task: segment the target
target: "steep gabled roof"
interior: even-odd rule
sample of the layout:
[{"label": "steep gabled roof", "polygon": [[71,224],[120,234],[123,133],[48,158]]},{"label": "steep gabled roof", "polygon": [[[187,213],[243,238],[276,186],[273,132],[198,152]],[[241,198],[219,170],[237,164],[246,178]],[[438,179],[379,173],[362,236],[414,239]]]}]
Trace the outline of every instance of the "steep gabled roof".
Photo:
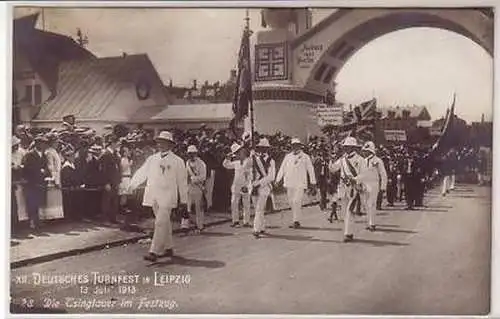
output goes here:
[{"label": "steep gabled roof", "polygon": [[427,112],[426,107],[424,106],[413,106],[409,107],[393,107],[381,108],[377,110],[381,113],[381,119],[384,119],[388,117],[388,113],[391,111],[395,113],[395,118],[402,118],[403,116],[403,111],[409,111],[410,113],[410,118],[418,118],[423,112]]},{"label": "steep gabled roof", "polygon": [[[162,82],[152,63],[146,54],[115,57],[109,57],[92,60],[87,60],[63,62],[59,68],[59,80],[57,88],[57,94],[55,98],[46,102],[41,108],[35,120],[58,120],[67,114],[74,114],[77,119],[102,119],[120,121],[126,121],[141,108],[141,103],[136,96],[136,85],[140,82],[148,83],[151,87],[151,93],[147,103],[147,107],[167,104]],[[126,105],[118,105],[119,101],[115,101],[115,97],[123,90],[128,90],[137,103],[126,103]]]},{"label": "steep gabled roof", "polygon": [[35,25],[39,14],[35,14],[14,20],[13,39],[13,55],[22,54],[26,57],[33,68],[39,75],[49,88],[54,94],[58,79],[58,74],[57,70],[60,63],[65,61],[78,60],[95,59],[96,57],[90,52],[76,43],[72,38],[63,35],[41,30],[35,29]]}]

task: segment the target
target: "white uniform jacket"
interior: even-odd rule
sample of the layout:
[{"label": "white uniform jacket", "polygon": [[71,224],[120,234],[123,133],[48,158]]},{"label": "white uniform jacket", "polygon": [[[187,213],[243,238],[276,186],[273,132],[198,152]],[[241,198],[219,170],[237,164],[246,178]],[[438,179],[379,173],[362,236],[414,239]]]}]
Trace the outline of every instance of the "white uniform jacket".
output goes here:
[{"label": "white uniform jacket", "polygon": [[366,162],[366,168],[363,173],[361,178],[364,183],[372,190],[386,190],[387,182],[387,175],[385,167],[383,161],[378,157],[374,155],[370,155],[369,157],[365,158]]},{"label": "white uniform jacket", "polygon": [[253,177],[253,169],[252,165],[253,162],[250,157],[241,162],[240,160],[235,161],[231,161],[225,158],[222,165],[227,169],[235,169],[233,183],[231,189],[232,193],[240,192],[243,187],[247,187],[249,191],[251,190]]},{"label": "white uniform jacket", "polygon": [[345,184],[344,180],[348,178],[352,177],[349,172],[347,164],[347,159],[355,169],[356,175],[355,180],[360,183],[362,182],[363,173],[366,169],[366,162],[364,158],[357,153],[351,154],[345,154],[340,158],[335,161],[336,162],[331,161],[329,165],[329,169],[332,174],[340,170],[340,181],[338,187],[338,193],[340,197],[343,197],[348,186]]},{"label": "white uniform jacket", "polygon": [[148,157],[146,161],[136,172],[132,178],[130,186],[133,190],[146,181],[146,186],[144,194],[143,205],[152,207],[155,202],[161,207],[172,208],[177,207],[178,199],[178,195],[182,204],[187,204],[187,174],[184,160],[179,157],[172,152],[168,152],[166,156],[162,157],[161,153],[157,153]]},{"label": "white uniform jacket", "polygon": [[284,186],[287,188],[298,188],[307,189],[307,177],[309,174],[310,183],[315,186],[316,180],[313,164],[309,155],[301,151],[297,154],[291,153],[287,154],[284,159],[276,178],[276,182],[279,183],[284,178]]}]

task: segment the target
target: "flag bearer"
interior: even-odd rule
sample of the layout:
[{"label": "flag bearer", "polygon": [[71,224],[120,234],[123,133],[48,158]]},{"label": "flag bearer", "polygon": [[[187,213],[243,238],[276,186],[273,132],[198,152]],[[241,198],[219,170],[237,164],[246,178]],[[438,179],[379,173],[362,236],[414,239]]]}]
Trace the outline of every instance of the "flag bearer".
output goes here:
[{"label": "flag bearer", "polygon": [[246,149],[241,145],[234,143],[231,147],[231,152],[226,157],[223,162],[223,166],[227,169],[235,169],[233,183],[231,187],[231,204],[232,222],[231,227],[239,227],[239,204],[241,199],[243,203],[243,227],[251,227],[250,222],[250,203],[251,189],[253,177],[253,172],[252,161]]},{"label": "flag bearer", "polygon": [[265,222],[264,213],[267,201],[271,193],[275,176],[275,162],[269,154],[270,145],[268,140],[266,138],[262,138],[256,147],[257,153],[255,157],[255,170],[257,175],[252,187],[257,191],[257,198],[255,207],[254,230],[254,236],[257,238],[265,232]]},{"label": "flag bearer", "polygon": [[287,190],[287,195],[289,203],[292,209],[293,217],[293,224],[288,227],[292,228],[300,228],[301,215],[302,211],[302,201],[305,191],[308,187],[308,175],[311,186],[312,192],[316,193],[316,179],[313,165],[310,156],[303,152],[302,148],[303,146],[298,138],[293,138],[291,141],[292,152],[287,154],[284,159],[278,172],[276,179],[277,184],[284,180],[284,186]]},{"label": "flag bearer", "polygon": [[366,167],[366,162],[364,158],[358,154],[359,146],[355,138],[353,137],[347,137],[342,144],[345,152],[343,156],[334,162],[330,162],[330,171],[334,173],[340,170],[339,196],[343,212],[344,220],[344,242],[349,242],[353,240],[354,236],[352,232],[351,215],[353,214],[356,207],[356,200],[361,197],[357,195],[362,193],[364,184],[361,181],[361,175],[364,171]]},{"label": "flag bearer", "polygon": [[187,150],[188,159],[186,163],[187,176],[188,180],[188,201],[187,210],[191,213],[192,206],[194,203],[196,215],[196,221],[197,231],[202,231],[204,228],[204,213],[202,205],[203,194],[205,186],[204,187],[207,175],[207,170],[206,165],[198,155],[198,150],[195,145],[190,145]]},{"label": "flag bearer", "polygon": [[387,174],[382,159],[375,155],[376,151],[374,143],[369,141],[363,145],[362,152],[365,157],[366,163],[366,169],[362,175],[362,181],[366,187],[361,199],[368,217],[368,225],[367,229],[371,231],[375,231],[375,221],[377,197],[380,191],[385,193],[387,184]]}]

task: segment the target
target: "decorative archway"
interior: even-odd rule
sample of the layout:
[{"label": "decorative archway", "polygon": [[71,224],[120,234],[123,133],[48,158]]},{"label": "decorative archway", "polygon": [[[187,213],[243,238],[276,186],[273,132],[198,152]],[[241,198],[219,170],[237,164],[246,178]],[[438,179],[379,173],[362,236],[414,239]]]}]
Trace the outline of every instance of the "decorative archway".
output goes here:
[{"label": "decorative archway", "polygon": [[[417,27],[427,27],[443,29],[455,32],[468,38],[482,47],[492,56],[494,51],[493,38],[493,18],[492,13],[486,10],[474,9],[339,9],[307,32],[295,39],[291,44],[292,54],[294,63],[293,82],[302,86],[309,91],[320,93],[324,92],[330,87],[336,76],[348,59],[364,46],[373,40],[386,34],[400,30]],[[297,63],[306,48],[318,48],[318,44],[322,50],[316,50],[315,61],[308,67]]]}]

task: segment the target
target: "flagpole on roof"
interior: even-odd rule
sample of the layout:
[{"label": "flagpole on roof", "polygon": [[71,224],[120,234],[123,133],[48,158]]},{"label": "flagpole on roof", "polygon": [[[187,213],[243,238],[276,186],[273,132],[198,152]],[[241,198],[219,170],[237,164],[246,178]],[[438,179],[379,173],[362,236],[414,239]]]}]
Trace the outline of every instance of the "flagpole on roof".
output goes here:
[{"label": "flagpole on roof", "polygon": [[249,9],[247,7],[246,11],[246,15],[245,19],[246,23],[245,27],[245,31],[247,35],[248,39],[248,43],[249,47],[247,52],[248,54],[247,60],[248,62],[248,68],[250,79],[250,95],[249,104],[250,108],[251,136],[251,148],[254,149],[255,147],[255,140],[254,135],[255,127],[254,129],[255,121],[254,115],[253,98],[251,80],[252,74],[250,56],[250,41],[249,39],[251,34],[250,25]]}]

